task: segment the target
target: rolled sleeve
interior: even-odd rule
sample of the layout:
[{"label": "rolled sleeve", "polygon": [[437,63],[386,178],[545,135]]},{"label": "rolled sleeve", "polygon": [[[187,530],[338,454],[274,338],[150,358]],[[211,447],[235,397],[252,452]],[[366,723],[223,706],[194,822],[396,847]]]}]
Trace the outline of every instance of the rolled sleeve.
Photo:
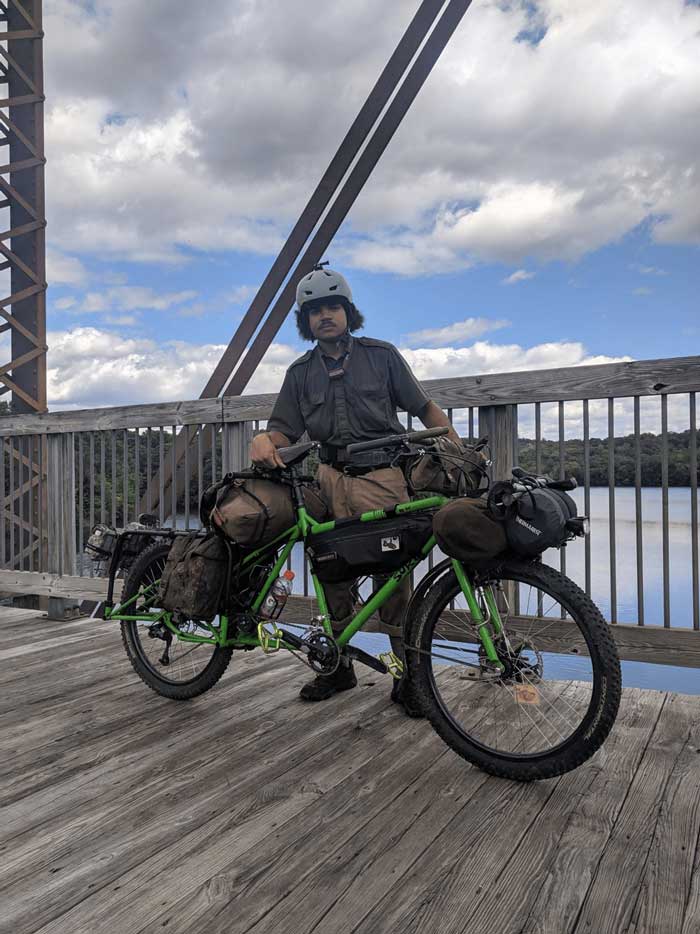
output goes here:
[{"label": "rolled sleeve", "polygon": [[285,435],[294,444],[304,432],[305,428],[299,403],[296,382],[292,373],[288,369],[267,425],[267,431],[276,431]]},{"label": "rolled sleeve", "polygon": [[412,415],[418,415],[431,400],[398,350],[393,347],[389,357],[389,369],[392,395],[396,406]]}]

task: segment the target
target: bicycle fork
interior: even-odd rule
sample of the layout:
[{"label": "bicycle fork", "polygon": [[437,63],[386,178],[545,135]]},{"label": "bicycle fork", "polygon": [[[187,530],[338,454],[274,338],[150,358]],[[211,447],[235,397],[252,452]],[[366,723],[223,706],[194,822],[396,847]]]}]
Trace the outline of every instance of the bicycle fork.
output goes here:
[{"label": "bicycle fork", "polygon": [[503,635],[503,626],[492,588],[488,587],[481,590],[486,616],[460,561],[452,559],[453,569],[466,600],[472,618],[488,661],[500,671],[504,671],[505,667],[499,658],[494,643],[494,637],[499,637]]}]

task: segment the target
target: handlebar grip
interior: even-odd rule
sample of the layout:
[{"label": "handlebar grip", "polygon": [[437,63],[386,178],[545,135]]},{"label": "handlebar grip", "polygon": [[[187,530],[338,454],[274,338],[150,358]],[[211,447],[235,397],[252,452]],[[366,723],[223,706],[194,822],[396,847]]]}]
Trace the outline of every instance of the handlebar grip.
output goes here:
[{"label": "handlebar grip", "polygon": [[434,428],[383,437],[364,442],[358,442],[350,444],[346,447],[346,451],[349,455],[361,452],[385,447],[394,446],[404,442],[409,442],[418,441],[441,436],[449,432],[449,428],[445,427]]}]

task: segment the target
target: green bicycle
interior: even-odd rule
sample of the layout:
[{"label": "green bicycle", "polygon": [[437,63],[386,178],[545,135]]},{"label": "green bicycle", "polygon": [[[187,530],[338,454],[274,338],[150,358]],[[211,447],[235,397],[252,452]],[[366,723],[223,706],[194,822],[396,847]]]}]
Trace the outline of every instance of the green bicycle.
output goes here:
[{"label": "green bicycle", "polygon": [[[405,620],[404,635],[406,665],[424,713],[440,737],[461,757],[494,775],[521,781],[549,778],[576,768],[596,752],[609,734],[617,714],[621,691],[620,665],[614,642],[599,609],[573,581],[539,561],[506,556],[487,570],[476,570],[448,557],[427,570],[415,587]],[[130,565],[118,606],[108,597],[104,618],[120,621],[124,645],[136,673],[153,691],[178,701],[193,698],[217,684],[236,650],[292,651],[319,674],[335,672],[344,653],[375,670],[400,677],[404,663],[390,652],[376,658],[350,642],[404,579],[426,562],[436,545],[431,526],[432,513],[449,500],[432,495],[349,519],[326,522],[314,521],[304,506],[303,488],[312,478],[302,475],[300,465],[315,445],[307,443],[279,450],[287,468],[263,474],[290,487],[297,523],[265,546],[243,554],[231,574],[225,609],[213,622],[180,618],[158,606],[159,583],[175,533],[162,529]],[[388,544],[379,585],[339,635],[334,636],[322,582],[328,580],[345,539],[359,534]],[[265,600],[297,542],[304,542],[319,613],[300,634],[260,614]],[[365,442],[355,448],[392,447],[399,453],[413,451],[447,429],[434,429]],[[396,547],[407,529],[408,551]],[[255,469],[234,475],[241,477],[262,476]],[[111,561],[110,595],[117,562]],[[378,574],[374,565],[363,572]]]}]

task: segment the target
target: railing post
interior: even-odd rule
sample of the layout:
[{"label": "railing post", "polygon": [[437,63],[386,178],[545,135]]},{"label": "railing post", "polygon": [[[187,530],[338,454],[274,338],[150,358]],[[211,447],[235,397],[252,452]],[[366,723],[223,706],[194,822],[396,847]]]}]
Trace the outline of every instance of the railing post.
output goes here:
[{"label": "railing post", "polygon": [[[76,526],[74,434],[71,432],[47,435],[47,527],[48,541],[47,572],[61,575],[76,575]],[[48,618],[56,619],[72,618],[79,614],[78,600],[49,597]]]},{"label": "railing post", "polygon": [[478,431],[480,437],[489,436],[489,447],[492,464],[490,477],[492,481],[509,479],[515,462],[515,425],[516,413],[514,405],[481,406],[478,409]]},{"label": "railing post", "polygon": [[249,465],[249,448],[253,437],[252,422],[233,422],[223,424],[223,443],[222,448],[223,472],[240,470]]}]

